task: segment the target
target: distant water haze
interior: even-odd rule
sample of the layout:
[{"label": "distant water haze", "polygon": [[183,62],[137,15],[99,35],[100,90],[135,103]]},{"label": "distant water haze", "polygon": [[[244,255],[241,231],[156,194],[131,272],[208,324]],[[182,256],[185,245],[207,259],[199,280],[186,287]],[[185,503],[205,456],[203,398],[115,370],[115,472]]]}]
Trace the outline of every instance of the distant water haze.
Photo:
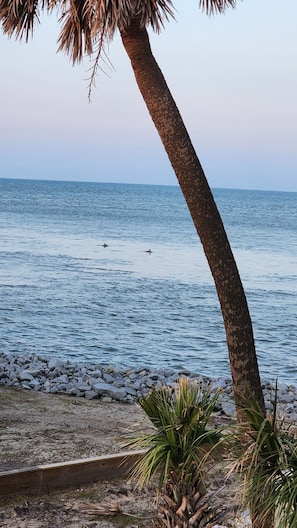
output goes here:
[{"label": "distant water haze", "polygon": [[[142,365],[157,368],[186,369],[213,377],[230,375],[223,323],[214,285],[204,254],[179,188],[159,186],[0,179],[0,234],[1,352],[32,353],[80,362],[108,364],[130,368]],[[297,366],[297,193],[213,189],[237,261],[246,292],[253,322],[261,375],[265,378],[296,384]]]}]

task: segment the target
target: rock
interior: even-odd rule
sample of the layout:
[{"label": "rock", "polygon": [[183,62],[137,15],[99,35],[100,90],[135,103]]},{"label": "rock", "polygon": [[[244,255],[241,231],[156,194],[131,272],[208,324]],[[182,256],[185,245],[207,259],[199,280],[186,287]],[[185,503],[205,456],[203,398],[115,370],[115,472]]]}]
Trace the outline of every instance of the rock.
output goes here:
[{"label": "rock", "polygon": [[103,396],[105,397],[102,397],[101,401],[107,403],[112,403],[112,398],[108,396]]},{"label": "rock", "polygon": [[59,366],[61,366],[62,362],[60,359],[56,358],[53,358],[49,360],[48,365],[49,370],[53,370],[57,368]]},{"label": "rock", "polygon": [[91,371],[91,376],[95,378],[98,378],[103,379],[103,375],[101,370],[100,369],[96,369]]},{"label": "rock", "polygon": [[100,383],[95,383],[92,388],[95,391],[100,395],[104,396],[105,395],[110,393],[108,392],[112,389],[112,385],[108,384],[104,382],[98,382]]},{"label": "rock", "polygon": [[23,381],[22,383],[21,381],[21,388],[28,390],[32,389],[32,388],[28,382],[27,381]]},{"label": "rock", "polygon": [[18,376],[21,381],[29,381],[33,380],[33,378],[32,374],[27,371],[23,371],[21,372],[20,372]]},{"label": "rock", "polygon": [[44,389],[46,392],[50,391],[51,385],[50,381],[48,379],[44,384]]},{"label": "rock", "polygon": [[98,393],[96,391],[92,390],[87,390],[89,391],[86,391],[84,395],[85,399],[90,400],[92,400],[98,398]]},{"label": "rock", "polygon": [[30,374],[34,377],[37,377],[41,375],[43,371],[43,368],[37,368],[33,366],[31,368],[27,369],[26,368],[26,372]]},{"label": "rock", "polygon": [[137,391],[134,388],[125,386],[124,385],[123,389],[126,393],[126,394],[130,395],[135,396],[137,395]]},{"label": "rock", "polygon": [[113,383],[114,379],[114,377],[107,373],[103,373],[103,378],[106,383]]},{"label": "rock", "polygon": [[293,402],[297,400],[296,399],[295,395],[291,393],[287,393],[287,394],[282,395],[280,399],[281,403],[283,403],[288,404]]},{"label": "rock", "polygon": [[224,400],[221,403],[221,407],[224,414],[229,417],[235,417],[236,415],[236,408],[234,402],[233,402],[229,400],[228,401]]},{"label": "rock", "polygon": [[[135,369],[119,369],[111,365],[104,367],[99,364],[91,365],[81,365],[72,363],[68,360],[64,362],[59,358],[43,358],[39,355],[27,354],[20,356],[16,354],[7,355],[0,352],[0,383],[5,386],[20,387],[27,389],[52,393],[63,393],[77,397],[82,397],[106,402],[119,401],[126,403],[132,403],[146,396],[151,390],[153,386],[157,389],[163,386],[175,387],[179,377],[188,375],[199,384],[209,386],[210,390],[215,391],[219,386],[223,389],[215,409],[229,417],[235,417],[236,413],[233,399],[232,384],[230,379],[222,378],[211,380],[196,373],[190,373],[184,370],[177,373],[170,369],[152,369],[142,366]],[[278,397],[278,412],[286,414],[290,420],[297,420],[297,387],[279,384]],[[266,379],[262,384],[268,409],[272,410],[273,406],[274,386]]]},{"label": "rock", "polygon": [[81,383],[77,385],[77,388],[80,390],[78,391],[84,392],[89,391],[91,390],[91,386],[85,383]]},{"label": "rock", "polygon": [[62,383],[66,384],[69,383],[69,377],[65,374],[63,374],[59,376],[54,380],[58,383]]},{"label": "rock", "polygon": [[126,391],[122,389],[113,388],[109,391],[109,395],[114,399],[118,401],[125,400],[127,396],[127,395]]}]

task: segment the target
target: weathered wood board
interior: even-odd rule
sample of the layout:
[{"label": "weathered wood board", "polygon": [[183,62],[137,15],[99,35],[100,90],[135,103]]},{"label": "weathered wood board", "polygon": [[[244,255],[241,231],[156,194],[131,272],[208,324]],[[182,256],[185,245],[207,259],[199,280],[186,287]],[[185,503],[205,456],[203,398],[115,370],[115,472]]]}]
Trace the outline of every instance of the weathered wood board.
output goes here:
[{"label": "weathered wood board", "polygon": [[59,463],[36,466],[29,468],[25,468],[4,472],[0,472],[0,497],[24,494],[38,494],[44,492],[48,492],[56,488],[65,488],[98,481],[111,480],[127,476],[135,464],[143,455],[145,451],[133,451],[110,455]]}]

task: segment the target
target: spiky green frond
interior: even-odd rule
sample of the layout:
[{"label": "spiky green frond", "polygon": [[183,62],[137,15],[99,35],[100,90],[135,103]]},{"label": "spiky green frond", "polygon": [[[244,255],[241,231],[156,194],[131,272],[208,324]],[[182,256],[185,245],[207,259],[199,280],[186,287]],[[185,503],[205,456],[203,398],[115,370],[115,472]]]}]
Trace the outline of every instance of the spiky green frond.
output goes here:
[{"label": "spiky green frond", "polygon": [[239,442],[239,451],[238,466],[245,479],[244,494],[244,504],[250,506],[254,519],[259,526],[283,528],[295,528],[297,520],[297,440],[296,427],[292,423],[278,417],[277,408],[277,384],[273,404],[273,413],[265,418],[255,400],[245,412],[248,421],[244,426],[248,442],[242,452],[242,431],[239,431],[238,444]]},{"label": "spiky green frond", "polygon": [[184,482],[190,481],[195,473],[200,473],[206,453],[221,440],[220,430],[209,427],[209,421],[217,400],[219,391],[212,395],[209,387],[205,388],[194,382],[182,377],[174,390],[168,387],[152,390],[150,394],[138,402],[155,428],[154,432],[129,441],[130,446],[148,450],[134,472],[134,476],[140,485],[146,484],[158,471],[160,476],[160,487],[173,469],[183,478]]}]

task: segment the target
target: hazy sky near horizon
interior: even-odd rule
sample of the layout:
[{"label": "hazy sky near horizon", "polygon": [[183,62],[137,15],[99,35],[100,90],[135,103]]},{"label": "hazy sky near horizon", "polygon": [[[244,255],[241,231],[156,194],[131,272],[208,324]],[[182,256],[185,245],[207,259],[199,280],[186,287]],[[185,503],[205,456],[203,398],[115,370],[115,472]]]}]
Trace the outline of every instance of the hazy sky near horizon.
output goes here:
[{"label": "hazy sky near horizon", "polygon": [[[297,191],[297,1],[255,0],[238,1],[236,9],[209,18],[198,8],[199,0],[174,0],[177,20],[168,22],[159,36],[150,31],[152,48],[182,115],[211,186],[216,187]],[[118,34],[109,47],[109,56],[114,69],[98,75],[90,104],[88,100],[88,70],[91,64],[87,58],[81,65],[73,67],[68,57],[56,52],[59,29],[55,16],[42,18],[42,24],[36,28],[33,41],[19,43],[0,34],[0,58],[1,64],[0,177],[123,182],[131,183],[176,184],[175,176],[137,88],[129,62]]]}]

